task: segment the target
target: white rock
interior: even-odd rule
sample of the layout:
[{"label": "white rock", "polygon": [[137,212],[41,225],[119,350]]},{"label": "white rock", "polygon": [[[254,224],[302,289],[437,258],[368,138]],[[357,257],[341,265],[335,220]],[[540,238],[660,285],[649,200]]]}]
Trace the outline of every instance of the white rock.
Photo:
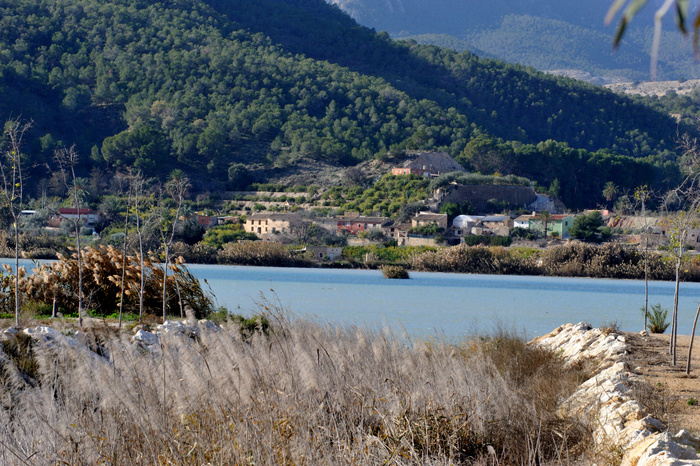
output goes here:
[{"label": "white rock", "polygon": [[6,328],[3,332],[5,335],[12,336],[16,335],[18,332],[18,330],[13,327]]},{"label": "white rock", "polygon": [[203,319],[198,322],[199,326],[204,328],[205,330],[210,331],[220,331],[221,329],[214,323],[208,320],[204,319]]},{"label": "white rock", "polygon": [[[670,433],[666,432],[657,435],[655,440],[638,459],[637,466],[643,466],[681,464],[700,464],[700,457],[695,449],[678,443],[673,439]],[[697,460],[692,462],[686,461],[688,460]],[[677,460],[687,460],[682,462]]]},{"label": "white rock", "polygon": [[159,339],[157,335],[153,333],[143,330],[139,330],[133,337],[134,342],[138,342],[148,346],[154,345],[158,344]]},{"label": "white rock", "polygon": [[186,327],[184,323],[180,321],[165,321],[164,323],[157,326],[156,329],[158,333],[185,333]]},{"label": "white rock", "polygon": [[[640,442],[644,441],[650,437],[650,436],[663,430],[663,426],[660,421],[650,416],[646,416],[645,418],[629,423],[619,435],[618,440],[619,445],[625,449],[626,455],[628,451],[636,449]],[[636,460],[647,449],[643,447],[636,456]],[[651,444],[654,442],[649,442],[647,446]]]},{"label": "white rock", "polygon": [[697,439],[685,429],[681,429],[676,435],[672,437],[674,441],[680,444],[691,447],[696,451],[700,451],[700,440]]},{"label": "white rock", "polygon": [[672,437],[669,432],[659,433],[663,428],[661,422],[647,415],[641,403],[632,398],[631,383],[639,377],[631,373],[622,358],[629,350],[625,337],[611,333],[607,335],[585,323],[566,324],[547,335],[531,342],[555,351],[571,365],[586,359],[603,361],[599,366],[599,372],[579,386],[578,390],[560,406],[560,413],[572,416],[580,416],[594,428],[594,440],[601,445],[617,444],[625,451],[621,466],[643,466],[700,465],[700,441],[684,430]]},{"label": "white rock", "polygon": [[36,339],[42,338],[51,339],[64,336],[62,334],[51,328],[46,326],[38,326],[35,328],[25,328],[24,333]]}]

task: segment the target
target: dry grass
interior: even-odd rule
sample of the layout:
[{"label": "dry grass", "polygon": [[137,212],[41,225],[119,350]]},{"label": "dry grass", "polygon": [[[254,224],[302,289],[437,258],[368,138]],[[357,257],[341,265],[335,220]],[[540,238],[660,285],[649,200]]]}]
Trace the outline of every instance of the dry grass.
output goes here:
[{"label": "dry grass", "polygon": [[175,335],[164,336],[161,347],[145,350],[108,331],[76,337],[77,345],[66,339],[34,344],[24,353],[34,361],[31,380],[27,379],[11,354],[0,352],[0,464],[127,464],[131,465],[326,464],[391,465],[501,464],[570,463],[590,444],[590,433],[573,420],[553,415],[558,402],[572,392],[582,373],[564,369],[562,361],[551,352],[527,346],[523,340],[503,332],[489,338],[473,339],[461,347],[445,343],[405,339],[394,334],[349,326],[336,326],[269,313],[269,334],[257,332],[245,341],[236,323],[225,323],[221,331],[201,329],[198,339]]},{"label": "dry grass", "polygon": [[[122,271],[122,266],[126,260],[124,312],[138,314],[141,276],[140,258],[136,256],[124,256],[121,251],[111,246],[85,247],[82,251],[83,305],[87,310],[93,310],[102,316],[118,312]],[[39,264],[28,274],[24,267],[20,267],[20,294],[29,303],[41,303],[51,307],[55,298],[59,309],[75,312],[77,308],[79,289],[78,285],[79,269],[76,253],[69,257],[60,255],[57,262]],[[198,281],[178,259],[169,265],[169,274],[167,284],[168,299],[167,306],[170,315],[181,315],[180,302],[193,308],[197,318],[203,318],[213,309],[212,297],[203,291]],[[144,314],[162,314],[163,268],[154,258],[144,258]],[[5,266],[8,273],[0,277],[0,312],[14,313],[14,279],[9,266]]]}]

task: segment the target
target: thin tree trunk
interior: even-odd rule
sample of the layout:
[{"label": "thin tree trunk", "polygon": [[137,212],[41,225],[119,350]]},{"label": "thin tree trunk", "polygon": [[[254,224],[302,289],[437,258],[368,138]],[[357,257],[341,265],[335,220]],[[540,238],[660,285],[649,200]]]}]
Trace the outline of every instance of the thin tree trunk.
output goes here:
[{"label": "thin tree trunk", "polygon": [[167,241],[164,235],[163,237],[165,248],[165,262],[164,267],[163,290],[163,321],[165,322],[167,315],[167,282],[169,258],[169,249],[173,241],[180,212],[181,211],[184,198],[184,192],[187,185],[187,180],[183,184],[175,187],[174,190],[178,199],[178,204],[172,226],[170,237]]},{"label": "thin tree trunk", "polygon": [[78,287],[78,322],[80,327],[82,327],[83,319],[82,311],[83,303],[83,298],[82,294],[83,286],[82,258],[81,249],[79,220],[80,222],[80,207],[78,207],[78,221],[76,224],[77,249],[78,267],[78,276],[79,280]]},{"label": "thin tree trunk", "polygon": [[15,281],[15,327],[19,328],[19,228],[17,224],[17,218],[15,215]]},{"label": "thin tree trunk", "polygon": [[140,259],[140,282],[139,305],[139,323],[142,324],[143,314],[144,292],[145,285],[144,268],[144,257],[143,246],[142,233],[140,227],[140,220],[138,210],[137,211],[137,231],[139,239]]},{"label": "thin tree trunk", "polygon": [[123,248],[122,269],[122,273],[120,289],[119,319],[119,330],[121,330],[122,325],[123,305],[124,297],[125,275],[126,271],[127,251],[128,219],[129,217],[128,212],[129,204],[129,200],[127,200],[127,213],[125,217],[124,241]]},{"label": "thin tree trunk", "polygon": [[645,242],[644,263],[645,285],[645,299],[644,326],[643,330],[647,330],[648,320],[648,239],[646,236],[646,229],[645,231]]},{"label": "thin tree trunk", "polygon": [[674,295],[674,306],[672,319],[672,323],[671,338],[669,350],[672,355],[672,363],[674,367],[676,364],[676,345],[677,323],[678,302],[679,292],[679,285],[680,263],[680,259],[681,258],[677,259],[676,270],[675,292]]},{"label": "thin tree trunk", "polygon": [[15,325],[18,329],[20,324],[19,318],[20,314],[19,287],[19,247],[18,224],[18,219],[16,215],[13,215],[14,219],[15,241],[15,308]]},{"label": "thin tree trunk", "polygon": [[[180,310],[180,315],[181,319],[184,318],[183,303],[182,304],[181,292],[179,286],[179,281],[177,277],[178,276],[175,276],[175,280],[176,288],[178,295],[178,302]],[[175,270],[174,273],[175,275]]]},{"label": "thin tree trunk", "polygon": [[699,314],[700,316],[700,304],[697,310],[692,329],[691,336],[688,353],[686,369],[686,375],[689,375],[690,373],[691,362],[693,345],[696,326],[698,319]]},{"label": "thin tree trunk", "polygon": [[169,252],[169,245],[165,243],[165,260],[164,267],[163,290],[163,297],[162,295],[163,303],[163,321],[165,322],[167,318],[167,280],[168,274]]}]

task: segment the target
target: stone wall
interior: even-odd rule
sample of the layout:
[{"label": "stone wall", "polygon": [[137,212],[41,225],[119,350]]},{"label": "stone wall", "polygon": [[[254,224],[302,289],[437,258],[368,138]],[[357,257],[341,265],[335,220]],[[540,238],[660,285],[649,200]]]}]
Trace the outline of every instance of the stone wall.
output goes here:
[{"label": "stone wall", "polygon": [[530,343],[541,345],[557,352],[570,364],[576,364],[587,359],[600,360],[596,374],[581,385],[575,393],[561,404],[560,411],[571,416],[579,417],[590,425],[597,447],[602,451],[620,451],[622,456],[620,466],[651,466],[700,465],[700,442],[684,429],[674,435],[664,430],[660,421],[648,415],[641,403],[634,398],[633,383],[641,378],[631,372],[623,360],[629,349],[624,336],[613,333],[606,333],[585,323],[563,325],[547,335],[535,339]]},{"label": "stone wall", "polygon": [[460,203],[468,200],[477,211],[484,211],[488,200],[493,199],[523,208],[532,203],[537,199],[536,193],[532,187],[516,186],[484,185],[459,185],[444,188],[441,203],[449,202]]}]

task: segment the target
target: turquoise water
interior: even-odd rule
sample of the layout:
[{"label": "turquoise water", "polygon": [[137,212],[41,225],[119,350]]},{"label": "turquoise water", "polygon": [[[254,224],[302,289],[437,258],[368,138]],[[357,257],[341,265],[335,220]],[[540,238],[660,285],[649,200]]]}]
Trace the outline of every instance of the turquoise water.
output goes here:
[{"label": "turquoise water", "polygon": [[[644,304],[644,282],[632,280],[478,275],[410,272],[411,280],[388,280],[378,271],[203,265],[189,265],[190,270],[202,281],[206,279],[219,304],[234,312],[249,315],[257,311],[257,304],[266,299],[280,302],[284,308],[298,315],[310,315],[327,321],[386,326],[417,336],[439,335],[456,338],[475,332],[487,332],[500,325],[526,333],[529,337],[544,334],[564,323],[585,321],[595,326],[616,320],[623,330],[638,331],[642,329],[643,317],[639,308]],[[690,334],[694,316],[700,300],[700,283],[681,283],[679,305],[679,334]],[[660,303],[671,312],[673,302],[674,282],[649,282],[649,305]],[[20,261],[30,269],[32,262]],[[8,259],[2,259],[0,263],[14,263]]]},{"label": "turquoise water", "polygon": [[[455,338],[477,331],[489,331],[499,324],[524,332],[530,337],[547,333],[563,323],[585,321],[595,325],[617,320],[623,330],[638,331],[642,329],[643,317],[640,308],[644,303],[644,282],[628,280],[477,275],[411,272],[411,280],[387,280],[377,271],[190,265],[190,269],[201,280],[206,279],[220,304],[232,311],[247,314],[255,312],[262,295],[267,299],[280,301],[283,306],[297,314],[315,316],[327,321],[390,326],[416,336],[442,335]],[[679,334],[690,334],[696,308],[700,302],[700,283],[681,283],[679,306]],[[674,284],[670,282],[649,282],[650,304],[661,303],[672,312]]]}]

